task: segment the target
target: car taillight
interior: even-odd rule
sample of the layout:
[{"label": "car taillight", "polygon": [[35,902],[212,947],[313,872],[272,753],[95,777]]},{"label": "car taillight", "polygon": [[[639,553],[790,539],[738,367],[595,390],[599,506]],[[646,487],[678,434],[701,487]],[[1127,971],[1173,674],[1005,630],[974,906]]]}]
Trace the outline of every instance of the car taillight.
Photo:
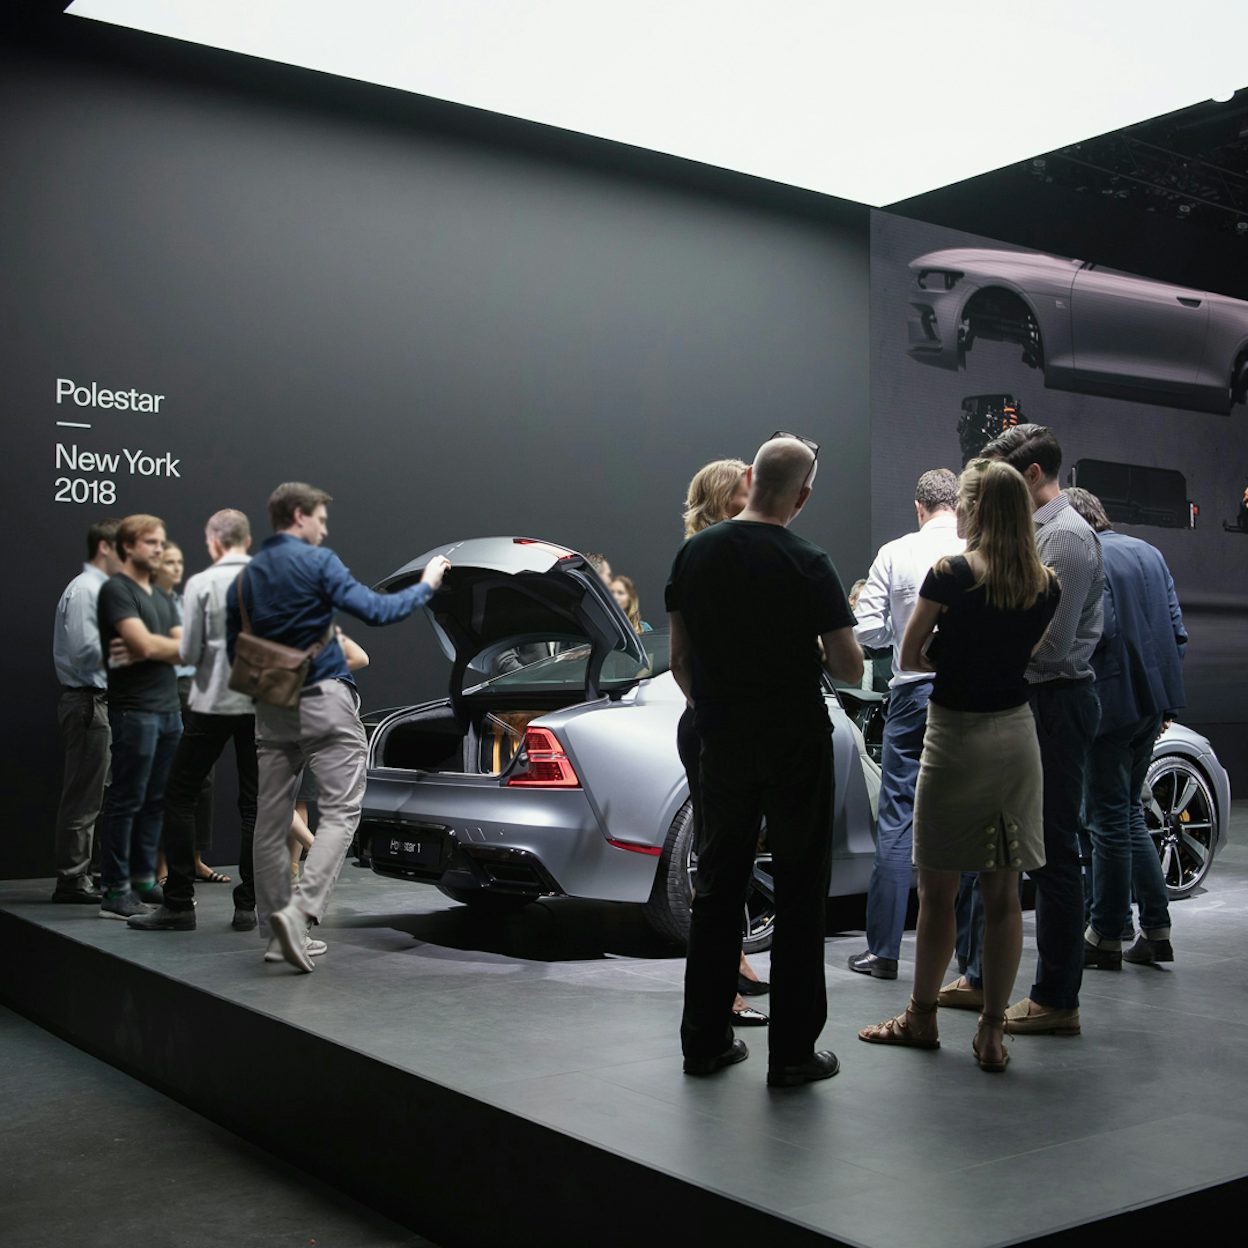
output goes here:
[{"label": "car taillight", "polygon": [[545,729],[529,727],[526,731],[521,751],[524,756],[520,766],[506,782],[507,787],[541,787],[580,788],[580,781],[571,763],[554,733]]}]

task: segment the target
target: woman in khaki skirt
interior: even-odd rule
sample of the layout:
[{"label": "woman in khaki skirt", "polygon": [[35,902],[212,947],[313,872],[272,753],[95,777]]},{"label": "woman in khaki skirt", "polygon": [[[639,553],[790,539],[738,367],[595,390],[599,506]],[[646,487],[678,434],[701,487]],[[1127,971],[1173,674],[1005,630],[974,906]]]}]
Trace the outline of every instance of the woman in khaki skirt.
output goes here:
[{"label": "woman in khaki skirt", "polygon": [[935,1001],[955,944],[955,903],[962,871],[978,871],[986,917],[983,958],[984,1004],[972,1050],[983,1070],[1003,1071],[1008,1061],[1003,1042],[1004,1015],[1021,957],[1022,924],[1018,890],[1020,872],[1044,865],[1040,755],[1024,679],[1025,666],[1054,614],[1060,593],[1055,575],[1037,558],[1031,502],[1022,475],[1001,461],[973,460],[961,475],[958,504],[958,533],[967,540],[966,554],[943,559],[929,572],[902,642],[902,667],[935,672],[916,793],[914,816],[914,860],[919,870],[919,909],[913,994],[904,1013],[858,1032],[864,1042],[939,1048]]}]

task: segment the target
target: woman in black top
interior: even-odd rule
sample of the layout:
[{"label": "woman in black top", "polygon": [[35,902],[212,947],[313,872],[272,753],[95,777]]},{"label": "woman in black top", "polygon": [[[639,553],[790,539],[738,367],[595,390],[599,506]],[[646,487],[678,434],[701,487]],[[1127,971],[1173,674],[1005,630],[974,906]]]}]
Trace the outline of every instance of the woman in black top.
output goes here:
[{"label": "woman in black top", "polygon": [[982,1070],[1004,1071],[1008,1058],[1003,1046],[1004,1015],[1021,956],[1022,924],[1018,887],[1020,872],[1044,865],[1040,755],[1024,677],[1026,666],[1055,612],[1060,593],[1055,574],[1041,564],[1036,550],[1032,509],[1025,481],[1015,469],[999,461],[973,460],[961,476],[958,505],[958,532],[968,540],[965,554],[941,559],[927,576],[903,640],[902,666],[935,673],[915,800],[913,857],[919,869],[919,912],[913,994],[904,1013],[858,1033],[865,1042],[937,1048],[936,1000],[955,942],[954,909],[961,871],[978,871],[985,916],[983,963],[984,1002],[973,1050]]}]

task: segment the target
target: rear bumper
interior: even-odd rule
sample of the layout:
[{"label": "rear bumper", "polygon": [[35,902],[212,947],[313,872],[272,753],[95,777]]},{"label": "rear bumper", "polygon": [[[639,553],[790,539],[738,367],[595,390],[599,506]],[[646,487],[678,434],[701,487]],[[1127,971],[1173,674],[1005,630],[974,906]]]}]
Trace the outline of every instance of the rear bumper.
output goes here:
[{"label": "rear bumper", "polygon": [[370,773],[360,823],[360,839],[372,856],[374,871],[391,877],[534,896],[556,894],[619,901],[646,901],[650,895],[657,858],[621,850],[609,843],[584,790],[506,788],[491,777],[426,775],[379,770]]}]

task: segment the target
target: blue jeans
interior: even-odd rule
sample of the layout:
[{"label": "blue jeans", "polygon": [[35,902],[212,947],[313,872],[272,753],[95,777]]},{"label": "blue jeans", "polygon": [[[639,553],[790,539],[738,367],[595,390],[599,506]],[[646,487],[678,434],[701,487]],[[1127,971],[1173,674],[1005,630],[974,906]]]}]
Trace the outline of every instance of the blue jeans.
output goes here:
[{"label": "blue jeans", "polygon": [[1161,718],[1154,714],[1096,737],[1089,762],[1086,801],[1087,826],[1092,845],[1090,928],[1097,938],[1111,949],[1119,947],[1121,933],[1130,917],[1131,894],[1134,890],[1141,912],[1141,927],[1148,933],[1163,929],[1168,939],[1170,923],[1167,892],[1156,850],[1146,829],[1141,796]]},{"label": "blue jeans", "polygon": [[913,807],[932,681],[926,680],[901,685],[892,690],[883,735],[875,860],[869,886],[866,916],[866,932],[869,951],[879,958],[898,959],[912,879]]},{"label": "blue jeans", "polygon": [[[1038,960],[1037,975],[1028,997],[1039,1006],[1057,1009],[1077,1009],[1083,970],[1085,916],[1080,845],[1085,775],[1100,719],[1100,706],[1092,680],[1076,682],[1052,682],[1029,686],[1029,701],[1036,724],[1043,770],[1043,808],[1046,865],[1028,873],[1036,888],[1035,920]],[[979,935],[968,972],[968,982],[982,988],[980,954],[982,947],[982,910],[977,894],[974,899]]]},{"label": "blue jeans", "polygon": [[131,879],[153,879],[162,829],[166,780],[182,730],[181,711],[143,712],[109,708],[109,718],[112,736],[111,759],[112,777],[100,819],[101,867],[104,887],[115,890],[127,888]]},{"label": "blue jeans", "polygon": [[[1168,893],[1157,849],[1147,828],[1142,800],[1133,802],[1130,823],[1132,872],[1131,879],[1132,892],[1139,909],[1139,926],[1145,937],[1152,939],[1170,939],[1171,925]],[[1131,918],[1128,910],[1123,925]]]}]

